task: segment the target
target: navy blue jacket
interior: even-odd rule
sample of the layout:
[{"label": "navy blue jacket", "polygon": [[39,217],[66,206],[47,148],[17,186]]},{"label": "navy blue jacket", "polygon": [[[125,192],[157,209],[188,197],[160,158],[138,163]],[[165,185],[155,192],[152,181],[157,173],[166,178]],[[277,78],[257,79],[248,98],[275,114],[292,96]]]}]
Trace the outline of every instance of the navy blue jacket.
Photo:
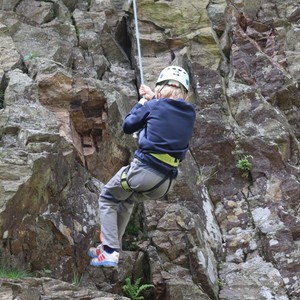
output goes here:
[{"label": "navy blue jacket", "polygon": [[164,173],[168,173],[177,169],[159,161],[147,153],[151,152],[156,153],[166,153],[180,160],[184,159],[189,146],[189,142],[191,138],[196,116],[195,111],[192,105],[183,99],[174,100],[166,98],[156,99],[154,98],[143,105],[139,103],[135,105],[125,118],[122,125],[123,131],[127,134],[131,134],[140,130],[138,142],[139,148],[135,153],[135,157],[146,163],[156,169]]}]

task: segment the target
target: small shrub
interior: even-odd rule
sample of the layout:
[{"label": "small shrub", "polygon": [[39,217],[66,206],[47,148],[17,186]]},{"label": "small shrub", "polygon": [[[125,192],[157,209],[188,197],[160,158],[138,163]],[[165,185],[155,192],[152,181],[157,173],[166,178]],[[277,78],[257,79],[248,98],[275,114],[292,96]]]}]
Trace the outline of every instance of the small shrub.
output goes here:
[{"label": "small shrub", "polygon": [[248,160],[254,158],[250,155],[244,155],[238,160],[236,165],[238,169],[240,169],[243,173],[243,175],[241,176],[248,177],[252,168],[252,163]]},{"label": "small shrub", "polygon": [[37,52],[33,51],[34,52],[31,52],[27,55],[23,57],[24,62],[25,61],[28,61],[29,60],[40,56]]},{"label": "small shrub", "polygon": [[142,300],[145,298],[141,295],[140,294],[147,289],[149,289],[155,287],[151,284],[142,284],[141,286],[141,278],[139,278],[134,282],[136,283],[132,284],[130,278],[126,278],[125,280],[125,284],[122,288],[126,296],[127,296],[132,300]]}]

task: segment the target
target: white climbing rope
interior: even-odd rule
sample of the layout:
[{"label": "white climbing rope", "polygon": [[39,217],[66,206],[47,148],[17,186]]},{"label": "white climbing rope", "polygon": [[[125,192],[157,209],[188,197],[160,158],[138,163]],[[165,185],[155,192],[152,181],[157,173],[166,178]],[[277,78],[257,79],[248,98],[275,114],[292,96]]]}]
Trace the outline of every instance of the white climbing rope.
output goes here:
[{"label": "white climbing rope", "polygon": [[136,0],[133,0],[134,20],[135,18],[135,29],[137,44],[138,58],[139,62],[140,76],[140,83],[143,84],[144,84],[143,71],[142,62],[142,58],[140,44],[139,35],[138,22],[137,13]]},{"label": "white climbing rope", "polygon": [[[138,22],[137,13],[136,0],[133,0],[134,19],[135,21],[135,29],[137,44],[138,57],[140,73],[140,83],[143,84],[144,84],[143,72],[142,61],[141,49],[140,44],[139,35]],[[133,134],[133,138],[137,139],[138,137],[138,132],[134,132]]]}]

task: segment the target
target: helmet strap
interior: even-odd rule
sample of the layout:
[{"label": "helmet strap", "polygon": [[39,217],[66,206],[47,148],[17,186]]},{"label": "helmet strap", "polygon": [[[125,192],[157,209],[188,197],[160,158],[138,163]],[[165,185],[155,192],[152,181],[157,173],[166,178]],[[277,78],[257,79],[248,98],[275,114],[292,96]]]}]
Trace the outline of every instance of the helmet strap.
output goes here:
[{"label": "helmet strap", "polygon": [[158,92],[159,94],[166,85],[167,85],[168,81],[165,81],[165,82],[159,90]]},{"label": "helmet strap", "polygon": [[185,96],[184,98],[186,98],[186,97],[188,93],[188,92],[180,82],[179,85],[180,86],[171,85],[173,84],[168,84],[169,81],[167,79],[167,82],[166,80],[158,91],[157,94],[161,93],[161,92],[166,85],[178,88],[181,90],[182,96],[186,95]]}]

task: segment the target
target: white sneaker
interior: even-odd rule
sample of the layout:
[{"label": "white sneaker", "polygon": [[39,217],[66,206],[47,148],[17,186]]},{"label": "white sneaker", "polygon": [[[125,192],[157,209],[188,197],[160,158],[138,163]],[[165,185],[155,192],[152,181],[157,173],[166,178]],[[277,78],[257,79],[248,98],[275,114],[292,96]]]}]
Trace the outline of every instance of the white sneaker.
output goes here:
[{"label": "white sneaker", "polygon": [[96,247],[93,247],[89,248],[88,253],[87,252],[88,256],[90,256],[92,258],[96,258],[104,251],[102,243],[100,244]]},{"label": "white sneaker", "polygon": [[90,265],[98,267],[98,266],[109,267],[117,267],[119,259],[119,252],[115,251],[112,253],[107,253],[104,249],[103,251],[97,258],[93,258],[90,263]]}]

